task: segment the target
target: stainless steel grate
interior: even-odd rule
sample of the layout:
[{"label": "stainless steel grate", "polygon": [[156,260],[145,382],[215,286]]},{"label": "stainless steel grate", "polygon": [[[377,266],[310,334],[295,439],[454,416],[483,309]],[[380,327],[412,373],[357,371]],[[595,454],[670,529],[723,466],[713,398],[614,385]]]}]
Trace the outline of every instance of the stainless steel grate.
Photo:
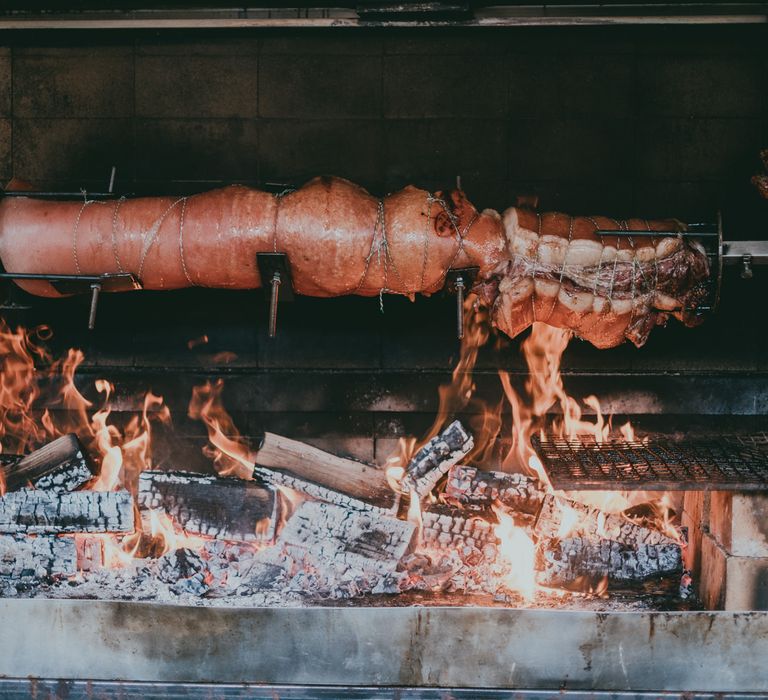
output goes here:
[{"label": "stainless steel grate", "polygon": [[567,490],[703,490],[768,491],[768,435],[762,434],[741,436],[731,435],[702,438],[691,437],[681,441],[675,441],[665,437],[650,437],[642,441],[613,440],[600,444],[587,437],[568,439],[549,436],[533,437],[533,445],[554,487]]}]

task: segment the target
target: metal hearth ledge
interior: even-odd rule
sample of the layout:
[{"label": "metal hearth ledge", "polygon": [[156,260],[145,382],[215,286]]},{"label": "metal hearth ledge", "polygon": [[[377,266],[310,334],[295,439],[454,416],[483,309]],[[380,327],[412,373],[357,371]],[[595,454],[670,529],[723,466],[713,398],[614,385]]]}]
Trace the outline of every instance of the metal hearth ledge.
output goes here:
[{"label": "metal hearth ledge", "polygon": [[496,689],[462,689],[452,688],[304,686],[235,684],[143,683],[114,681],[78,681],[23,679],[0,679],[0,696],[5,700],[94,700],[127,700],[151,698],[166,700],[564,700],[684,700],[711,700],[764,699],[766,695],[749,693],[647,692],[622,691],[616,692],[592,691]]},{"label": "metal hearth ledge", "polygon": [[247,683],[272,685],[365,687],[369,686],[600,691],[768,692],[768,612],[602,612],[471,607],[341,608],[234,608],[192,607],[156,603],[24,599],[0,601],[0,675],[7,678],[82,679],[168,683]]}]

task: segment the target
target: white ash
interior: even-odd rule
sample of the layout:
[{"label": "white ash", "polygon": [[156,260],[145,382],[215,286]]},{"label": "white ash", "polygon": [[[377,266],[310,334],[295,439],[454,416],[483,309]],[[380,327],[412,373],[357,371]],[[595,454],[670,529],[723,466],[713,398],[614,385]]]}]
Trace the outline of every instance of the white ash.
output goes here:
[{"label": "white ash", "polygon": [[22,489],[0,497],[0,533],[44,534],[92,532],[131,532],[134,528],[133,496],[127,491],[112,491],[108,492],[86,491],[60,493],[33,489]]},{"label": "white ash", "polygon": [[18,582],[27,583],[52,577],[70,576],[76,574],[76,549],[74,538],[50,536],[27,537],[18,535],[0,535],[0,577]]}]

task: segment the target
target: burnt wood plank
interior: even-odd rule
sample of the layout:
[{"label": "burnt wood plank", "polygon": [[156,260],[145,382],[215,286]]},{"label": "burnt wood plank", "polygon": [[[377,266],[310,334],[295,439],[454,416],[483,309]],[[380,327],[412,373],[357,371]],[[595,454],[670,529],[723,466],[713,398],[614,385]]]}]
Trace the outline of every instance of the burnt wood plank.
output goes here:
[{"label": "burnt wood plank", "polygon": [[87,532],[132,532],[134,528],[134,513],[133,498],[128,491],[99,492],[85,491],[60,493],[33,489],[24,489],[4,495],[0,500],[0,533],[45,534]]},{"label": "burnt wood plank", "polygon": [[2,467],[7,492],[16,491],[31,485],[38,489],[60,492],[73,491],[91,480],[94,475],[86,452],[76,435],[70,433],[60,437],[16,461]]},{"label": "burnt wood plank", "polygon": [[682,559],[681,548],[676,544],[644,544],[633,546],[610,540],[591,541],[577,537],[551,540],[540,547],[537,559],[537,581],[542,584],[557,585],[566,585],[584,577],[592,580],[606,577],[610,580],[621,582],[639,582],[660,576],[672,574],[682,570]]},{"label": "burnt wood plank", "polygon": [[535,515],[541,508],[546,492],[542,484],[537,479],[523,475],[491,471],[483,471],[473,467],[455,466],[449,472],[445,493],[447,498],[464,506],[479,510],[489,509],[497,502],[513,512]]},{"label": "burnt wood plank", "polygon": [[473,437],[466,431],[460,422],[456,419],[438,435],[432,438],[415,453],[406,468],[402,486],[405,491],[415,493],[419,498],[423,498],[432,491],[439,480],[453,466],[469,454],[474,445]]},{"label": "burnt wood plank", "polygon": [[143,471],[139,478],[138,504],[143,513],[152,510],[161,510],[167,513],[187,532],[221,539],[251,541],[269,541],[273,539],[278,518],[278,501],[274,489],[266,487],[254,481],[177,471]]},{"label": "burnt wood plank", "polygon": [[394,504],[396,496],[388,484],[384,470],[358,461],[340,457],[301,442],[268,432],[264,435],[256,455],[257,467],[266,467],[305,482],[311,482],[320,486],[383,508],[389,508]]},{"label": "burnt wood plank", "polygon": [[27,537],[23,535],[0,535],[0,577],[16,582],[34,582],[57,576],[73,576],[77,570],[77,557],[74,537],[63,537],[49,536]]},{"label": "burnt wood plank", "polygon": [[[592,541],[606,539],[633,546],[646,545],[676,545],[675,540],[658,530],[647,528],[637,524],[621,513],[606,513],[597,508],[578,502],[550,494],[545,497],[533,530],[539,538],[571,537],[584,537]],[[570,519],[573,523],[572,527],[567,524]],[[567,532],[560,531],[567,528]]]}]

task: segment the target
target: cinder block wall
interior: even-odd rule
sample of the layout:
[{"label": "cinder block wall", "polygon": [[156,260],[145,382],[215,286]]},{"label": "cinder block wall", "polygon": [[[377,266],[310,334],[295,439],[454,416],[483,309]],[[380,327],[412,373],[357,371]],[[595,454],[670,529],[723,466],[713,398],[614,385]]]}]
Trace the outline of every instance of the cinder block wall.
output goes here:
[{"label": "cinder block wall", "polygon": [[[476,204],[503,209],[519,194],[538,193],[544,208],[622,216],[674,216],[691,221],[711,219],[721,207],[730,237],[762,238],[768,230],[768,205],[756,195],[748,180],[759,168],[757,152],[768,145],[768,34],[763,27],[655,28],[382,31],[147,33],[20,33],[3,35],[0,56],[0,178],[21,177],[45,188],[105,188],[111,165],[118,165],[118,190],[137,193],[194,192],[228,182],[297,184],[321,172],[347,177],[382,195],[411,182],[432,189],[450,186],[457,174]],[[87,349],[87,371],[116,378],[135,390],[143,383],[177,399],[179,416],[190,385],[201,378],[226,373],[228,390],[254,431],[261,426],[307,436],[347,436],[351,453],[371,458],[376,441],[426,428],[436,407],[436,387],[457,359],[451,300],[386,300],[383,316],[375,299],[301,300],[281,310],[279,339],[266,339],[264,300],[259,294],[197,291],[103,299],[96,334],[83,333],[85,300],[38,303],[22,320],[52,324],[59,346],[77,345]],[[761,414],[768,408],[768,356],[757,299],[765,299],[768,285],[759,269],[750,283],[727,277],[721,314],[694,331],[673,324],[654,333],[647,347],[599,351],[575,341],[563,361],[576,395],[601,394],[614,411]],[[480,357],[490,398],[498,394],[497,368],[523,371],[516,341]],[[186,342],[205,333],[210,343],[190,351]],[[222,362],[221,351],[236,353],[238,359]],[[613,376],[630,369],[635,379]]]},{"label": "cinder block wall", "polygon": [[747,181],[757,166],[757,151],[768,141],[768,35],[762,28],[549,29],[392,32],[360,31],[164,34],[8,34],[0,68],[0,176],[18,175],[46,185],[103,185],[111,164],[118,164],[121,189],[151,191],[176,183],[184,191],[229,181],[298,183],[321,172],[348,177],[381,194],[414,182],[433,189],[451,183],[457,174],[481,206],[508,207],[515,193],[539,192],[546,206],[581,212],[678,216],[685,219],[709,218],[719,204],[735,217],[741,211],[767,219]]}]

